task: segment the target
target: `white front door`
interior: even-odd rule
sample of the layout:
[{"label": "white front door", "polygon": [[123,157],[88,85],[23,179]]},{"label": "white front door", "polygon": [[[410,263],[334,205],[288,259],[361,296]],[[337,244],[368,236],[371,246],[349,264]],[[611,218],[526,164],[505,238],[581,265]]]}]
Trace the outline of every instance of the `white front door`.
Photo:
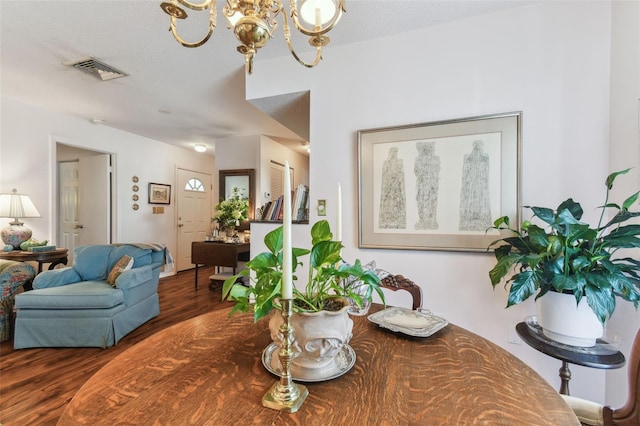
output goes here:
[{"label": "white front door", "polygon": [[78,158],[77,161],[59,162],[60,232],[60,246],[69,249],[69,262],[72,261],[73,253],[76,246],[87,244],[107,244],[111,242],[111,187],[110,158],[109,153]]},{"label": "white front door", "polygon": [[178,245],[175,259],[177,271],[193,268],[191,261],[191,242],[196,241],[204,241],[206,235],[210,232],[211,226],[212,200],[212,179],[211,175],[178,168],[176,201],[177,205],[178,233],[177,239]]}]

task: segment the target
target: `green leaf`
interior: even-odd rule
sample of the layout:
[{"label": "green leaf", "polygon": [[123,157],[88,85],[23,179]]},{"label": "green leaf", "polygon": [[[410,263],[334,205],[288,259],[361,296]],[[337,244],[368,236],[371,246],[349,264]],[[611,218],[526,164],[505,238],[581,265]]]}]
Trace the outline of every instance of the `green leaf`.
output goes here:
[{"label": "green leaf", "polygon": [[277,267],[278,263],[278,258],[273,254],[268,252],[264,252],[255,256],[251,261],[247,263],[247,267],[253,270],[258,270]]},{"label": "green leaf", "polygon": [[599,229],[605,229],[615,224],[624,222],[634,217],[636,217],[640,216],[640,212],[632,212],[624,210],[619,212],[605,225],[601,228]]},{"label": "green leaf", "polygon": [[316,243],[312,248],[310,256],[310,267],[315,268],[325,265],[332,265],[338,263],[341,259],[340,254],[342,246],[341,242],[333,241],[327,241],[323,240]]},{"label": "green leaf", "polygon": [[582,223],[577,219],[574,215],[572,211],[568,209],[563,209],[558,211],[557,218],[556,222],[553,224],[564,225],[577,225]]},{"label": "green leaf", "polygon": [[507,307],[520,303],[534,294],[537,288],[536,284],[535,277],[532,271],[524,271],[514,276],[514,280],[511,285],[508,297]]},{"label": "green leaf", "polygon": [[542,250],[546,250],[549,244],[549,240],[547,235],[545,231],[541,228],[535,225],[531,225],[528,229],[529,238],[531,242]]},{"label": "green leaf", "polygon": [[283,227],[279,225],[279,227],[269,232],[264,238],[264,242],[266,246],[270,251],[270,252],[274,254],[282,250],[283,244]]},{"label": "green leaf", "polygon": [[608,190],[612,188],[614,181],[618,175],[624,174],[628,173],[631,169],[632,168],[627,168],[627,169],[615,172],[610,174],[606,179],[605,184]]},{"label": "green leaf", "polygon": [[501,225],[505,225],[508,228],[510,228],[510,225],[509,216],[502,216],[494,221],[493,223],[493,227],[496,229],[500,229]]},{"label": "green leaf", "polygon": [[500,282],[505,275],[511,271],[513,266],[521,257],[520,255],[516,254],[510,254],[501,257],[496,264],[489,273],[489,275],[491,282],[494,287]]},{"label": "green leaf", "polygon": [[249,275],[249,271],[245,269],[246,270],[243,270],[239,273],[226,279],[223,284],[222,291],[222,300],[225,300],[229,294],[232,288],[236,282],[239,277],[247,276]]},{"label": "green leaf", "polygon": [[591,265],[591,263],[589,259],[585,256],[577,256],[571,263],[571,267],[573,271],[579,271]]},{"label": "green leaf", "polygon": [[494,254],[497,260],[499,260],[503,257],[509,254],[510,254],[512,247],[511,245],[506,245],[506,244],[498,247],[494,249]]},{"label": "green leaf", "polygon": [[553,287],[560,292],[567,290],[572,291],[585,285],[586,282],[583,276],[577,275],[557,275],[553,278],[552,283]]},{"label": "green leaf", "polygon": [[554,256],[561,252],[562,251],[564,246],[563,241],[561,238],[555,235],[552,235],[548,237],[549,241],[549,243],[547,247],[547,252]]},{"label": "green leaf", "polygon": [[628,210],[638,199],[640,192],[639,190],[638,192],[637,192],[626,199],[623,203],[622,207],[624,210]]},{"label": "green leaf", "polygon": [[610,317],[615,309],[615,298],[609,289],[598,289],[591,286],[587,285],[585,289],[587,300],[589,305],[603,325],[604,324],[608,315]]},{"label": "green leaf", "polygon": [[536,216],[546,223],[551,225],[554,224],[555,218],[555,212],[551,209],[547,208],[537,207],[533,206],[535,207],[529,207],[533,212],[535,216]]},{"label": "green leaf", "polygon": [[576,202],[571,198],[569,198],[562,203],[558,206],[557,211],[560,212],[566,209],[571,213],[571,216],[577,220],[581,219],[583,214],[583,210],[580,204]]},{"label": "green leaf", "polygon": [[322,220],[317,222],[313,225],[311,230],[312,242],[312,246],[315,246],[318,242],[323,241],[329,241],[332,239],[332,235],[328,221]]}]

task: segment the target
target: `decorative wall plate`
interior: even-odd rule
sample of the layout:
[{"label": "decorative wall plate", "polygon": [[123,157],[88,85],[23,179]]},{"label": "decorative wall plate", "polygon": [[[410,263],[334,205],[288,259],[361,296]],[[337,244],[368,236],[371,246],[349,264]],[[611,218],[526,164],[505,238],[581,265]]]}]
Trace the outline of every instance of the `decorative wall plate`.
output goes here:
[{"label": "decorative wall plate", "polygon": [[139,191],[139,189],[138,185],[133,185],[132,188],[133,191],[135,192]]},{"label": "decorative wall plate", "polygon": [[132,182],[137,183],[139,180],[140,179],[136,176],[133,176],[132,178]]},{"label": "decorative wall plate", "polygon": [[139,205],[136,203],[135,202],[132,206],[133,210],[137,210],[139,209]]},{"label": "decorative wall plate", "polygon": [[136,194],[135,193],[132,197],[133,201],[137,201],[139,200],[139,196]]}]

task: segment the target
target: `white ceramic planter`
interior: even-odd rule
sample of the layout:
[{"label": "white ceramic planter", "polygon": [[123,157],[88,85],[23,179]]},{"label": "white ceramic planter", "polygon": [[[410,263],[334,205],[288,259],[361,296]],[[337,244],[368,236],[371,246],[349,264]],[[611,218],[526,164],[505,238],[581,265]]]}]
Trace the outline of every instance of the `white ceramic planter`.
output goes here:
[{"label": "white ceramic planter", "polygon": [[[311,379],[318,377],[323,377],[325,369],[334,367],[332,363],[337,355],[350,340],[352,336],[353,322],[348,313],[349,305],[345,302],[345,307],[336,312],[324,311],[313,313],[294,313],[291,318],[291,322],[294,329],[292,349],[294,353],[293,366],[304,369],[306,378]],[[271,318],[269,324],[272,340],[280,347],[282,336],[278,329],[284,320],[278,311]]]},{"label": "white ceramic planter", "polygon": [[589,347],[594,346],[597,339],[603,336],[603,326],[587,303],[586,297],[583,297],[577,306],[575,296],[569,294],[564,294],[550,291],[536,301],[536,305],[538,321],[543,330],[544,335],[551,339],[570,346]]}]

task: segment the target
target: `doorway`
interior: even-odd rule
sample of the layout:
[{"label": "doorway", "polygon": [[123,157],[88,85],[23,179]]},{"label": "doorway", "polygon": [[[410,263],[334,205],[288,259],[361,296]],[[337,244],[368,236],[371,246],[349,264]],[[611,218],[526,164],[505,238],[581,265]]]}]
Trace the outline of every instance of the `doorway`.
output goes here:
[{"label": "doorway", "polygon": [[191,243],[195,241],[204,241],[206,235],[211,232],[212,194],[212,175],[184,169],[177,169],[177,188],[176,197],[178,222],[177,227],[177,255],[175,259],[177,272],[195,267],[191,261]]},{"label": "doorway", "polygon": [[57,205],[58,221],[58,230],[57,235],[58,245],[69,250],[69,262],[72,262],[74,250],[77,246],[87,244],[108,244],[112,242],[112,170],[111,166],[112,158],[110,154],[78,148],[58,143],[56,147],[56,157],[58,169],[58,200]]}]

